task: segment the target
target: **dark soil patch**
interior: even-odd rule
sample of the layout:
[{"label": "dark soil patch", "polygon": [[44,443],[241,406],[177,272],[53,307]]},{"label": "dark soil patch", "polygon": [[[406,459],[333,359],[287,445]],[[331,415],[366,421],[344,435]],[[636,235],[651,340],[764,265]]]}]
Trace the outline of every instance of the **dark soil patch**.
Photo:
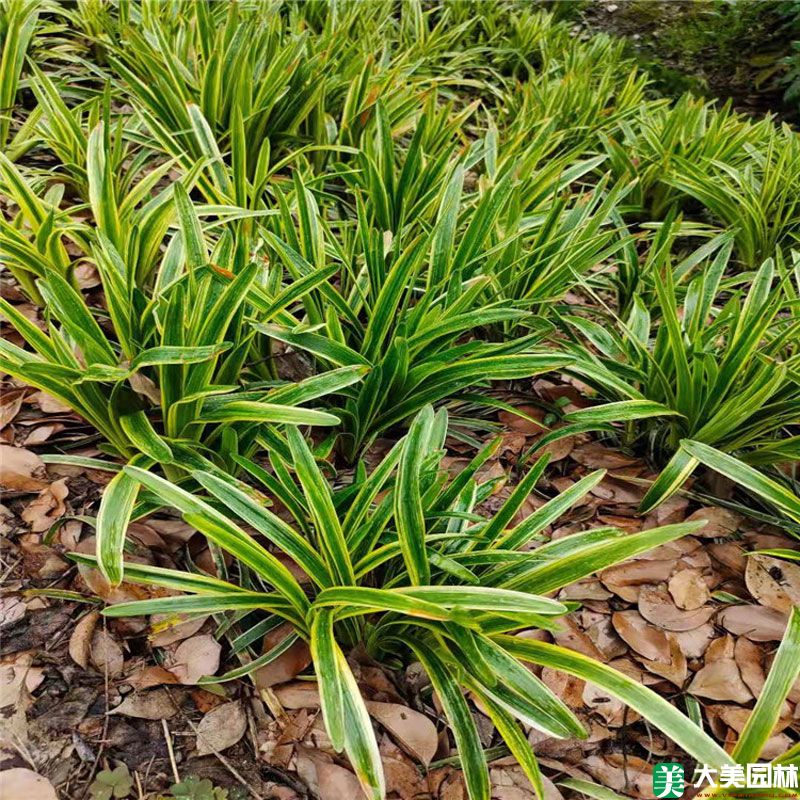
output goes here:
[{"label": "dark soil patch", "polygon": [[628,40],[631,52],[651,74],[654,90],[661,95],[677,95],[688,90],[723,103],[729,98],[737,110],[754,115],[773,113],[788,121],[797,122],[800,110],[784,101],[783,89],[777,79],[780,74],[779,61],[789,52],[792,40],[800,35],[788,22],[781,9],[786,4],[772,1],[734,3],[700,0],[695,2],[656,0],[599,0],[585,4],[580,15],[580,27],[590,34],[602,32]]}]

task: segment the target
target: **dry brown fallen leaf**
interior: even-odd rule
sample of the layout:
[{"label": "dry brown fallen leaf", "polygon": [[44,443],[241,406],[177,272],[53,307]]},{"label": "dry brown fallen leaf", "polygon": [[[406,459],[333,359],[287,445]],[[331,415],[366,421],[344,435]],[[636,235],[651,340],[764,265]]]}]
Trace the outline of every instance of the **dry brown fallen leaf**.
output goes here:
[{"label": "dry brown fallen leaf", "polygon": [[[638,518],[621,514],[615,514],[614,513],[598,513],[596,517],[597,522],[631,533],[640,532],[643,528],[643,520]],[[631,509],[617,509],[621,511],[624,510],[630,513]]]},{"label": "dry brown fallen leaf", "polygon": [[689,504],[688,499],[677,495],[674,495],[658,505],[648,516],[648,523],[645,527],[654,527],[677,523],[682,523],[686,517],[686,510]]},{"label": "dry brown fallen leaf", "polygon": [[44,681],[44,670],[39,667],[32,667],[33,657],[31,653],[20,653],[13,656],[14,660],[0,665],[0,709],[12,706],[19,710],[26,710],[34,702],[30,694]]},{"label": "dry brown fallen leaf", "polygon": [[668,590],[676,606],[682,610],[690,611],[701,608],[708,600],[710,596],[708,585],[701,569],[682,569],[674,574],[668,581]]},{"label": "dry brown fallen leaf", "polygon": [[0,772],[0,796],[5,800],[58,800],[55,789],[49,780],[31,770],[23,768],[16,768]]},{"label": "dry brown fallen leaf", "polygon": [[359,676],[358,681],[369,688],[371,692],[370,696],[372,700],[383,702],[396,702],[402,705],[406,705],[402,695],[399,694],[395,685],[384,670],[378,667],[360,663],[358,666]]},{"label": "dry brown fallen leaf", "polygon": [[[124,582],[113,588],[99,570],[84,564],[78,564],[78,571],[82,580],[93,594],[110,604],[145,599],[151,596],[148,588],[142,585]],[[96,540],[94,536],[82,538],[76,545],[75,551],[94,555],[96,549]]]},{"label": "dry brown fallen leaf", "polygon": [[77,622],[70,637],[68,651],[71,658],[80,666],[85,669],[88,667],[93,635],[100,616],[99,611],[91,611]]},{"label": "dry brown fallen leaf", "polygon": [[614,470],[642,463],[638,459],[628,456],[617,450],[613,450],[595,442],[590,442],[574,448],[570,454],[572,459],[583,466],[593,469],[601,468]]},{"label": "dry brown fallen leaf", "polygon": [[638,505],[644,496],[646,488],[611,476],[606,476],[601,482],[591,489],[591,494],[599,498],[607,503],[612,503],[615,505]]},{"label": "dry brown fallen leaf", "polygon": [[39,425],[31,428],[29,432],[20,443],[27,447],[38,446],[49,440],[54,433],[62,431],[65,426],[59,423]]},{"label": "dry brown fallen leaf", "polygon": [[615,631],[610,619],[606,614],[591,612],[587,609],[581,613],[583,625],[587,634],[597,649],[602,653],[605,661],[628,653],[628,647]]},{"label": "dry brown fallen leaf", "polygon": [[0,503],[0,535],[5,536],[13,530],[16,520],[16,515],[8,509],[8,507]]},{"label": "dry brown fallen leaf", "polygon": [[605,690],[591,683],[587,682],[584,687],[582,695],[583,704],[595,714],[599,715],[607,726],[617,728],[633,722],[638,718],[638,714],[627,709],[624,703],[613,697]]},{"label": "dry brown fallen leaf", "polygon": [[655,559],[641,558],[605,569],[598,576],[603,585],[609,590],[628,602],[637,602],[640,589],[642,585],[663,583],[668,580],[675,566],[675,559]]},{"label": "dry brown fallen leaf", "polygon": [[619,753],[611,753],[603,756],[599,755],[591,755],[583,761],[581,766],[587,771],[598,781],[609,788],[617,792],[623,792],[639,798],[650,800],[655,797],[652,787],[652,766],[635,755]]},{"label": "dry brown fallen leaf", "polygon": [[181,684],[194,685],[203,677],[214,675],[219,667],[221,651],[221,645],[210,635],[198,635],[185,640],[179,645],[166,666],[178,679]]},{"label": "dry brown fallen leaf", "polygon": [[560,671],[555,670],[545,667],[541,673],[541,679],[545,685],[571,708],[575,709],[582,708],[584,704],[583,699],[583,690],[585,685],[585,681]]},{"label": "dry brown fallen leaf", "polygon": [[117,706],[107,713],[112,714],[118,714],[136,718],[154,720],[169,719],[177,713],[178,709],[167,691],[163,689],[155,689],[142,693],[134,693],[128,696]]},{"label": "dry brown fallen leaf", "polygon": [[31,531],[40,533],[49,529],[55,520],[63,516],[66,510],[65,500],[69,492],[65,478],[52,483],[41,491],[36,499],[22,511],[21,517],[30,527]]},{"label": "dry brown fallen leaf", "polygon": [[0,597],[0,630],[15,624],[25,617],[26,611],[26,605],[21,598],[13,596]]},{"label": "dry brown fallen leaf", "polygon": [[609,666],[621,672],[639,683],[646,685],[653,685],[660,682],[660,678],[653,675],[642,669],[638,662],[634,661],[632,656],[628,656],[615,659],[609,662]]},{"label": "dry brown fallen leaf", "polygon": [[199,723],[197,727],[197,755],[201,756],[223,751],[237,743],[243,736],[247,727],[247,719],[241,703],[237,701],[232,701],[216,707],[206,714]]},{"label": "dry brown fallen leaf", "polygon": [[18,540],[20,547],[20,553],[23,558],[23,569],[27,576],[48,580],[62,576],[69,568],[68,562],[62,558],[51,548],[40,543],[38,534],[32,533],[22,535]]},{"label": "dry brown fallen leaf", "polygon": [[61,414],[72,413],[71,408],[47,393],[43,391],[38,391],[28,397],[28,400],[37,405],[42,412],[46,414]]},{"label": "dry brown fallen leaf", "polygon": [[[422,714],[406,706],[394,703],[367,701],[366,706],[369,714],[385,728],[407,752],[427,766],[435,754],[438,744],[438,735],[434,724]],[[318,708],[321,704],[316,682],[297,681],[276,687],[274,693],[283,707],[290,710]]]},{"label": "dry brown fallen leaf", "polygon": [[[742,732],[752,713],[750,709],[720,704],[715,704],[706,706],[705,710],[713,731],[722,741],[726,739],[725,731],[719,729],[721,723],[735,731],[736,737]],[[780,732],[792,723],[787,704],[770,737],[759,755],[759,760],[770,760],[786,752],[791,743],[788,737],[783,737]],[[783,744],[782,749],[776,751],[775,744]]]},{"label": "dry brown fallen leaf", "polygon": [[681,632],[674,632],[674,636],[679,645],[684,656],[689,659],[696,658],[701,658],[704,654],[709,644],[714,638],[716,634],[713,624],[707,623],[693,630]]},{"label": "dry brown fallen leaf", "polygon": [[429,797],[427,776],[423,776],[418,767],[388,736],[384,735],[380,738],[379,747],[386,787],[386,795],[397,800],[419,800],[423,797]]},{"label": "dry brown fallen leaf", "polygon": [[649,624],[637,611],[630,610],[626,611],[616,612],[612,615],[612,622],[616,631],[625,642],[635,651],[650,661],[660,661],[665,663],[670,661],[670,649],[668,640],[664,631]]},{"label": "dry brown fallen leaf", "polygon": [[168,550],[166,543],[156,530],[146,523],[138,522],[131,522],[127,528],[127,535],[133,544],[145,549],[155,550],[165,552]]},{"label": "dry brown fallen leaf", "polygon": [[561,629],[553,634],[554,642],[562,647],[577,651],[593,659],[600,660],[604,659],[603,653],[598,648],[587,633],[578,625],[576,620],[568,615],[561,620]]},{"label": "dry brown fallen leaf", "polygon": [[124,656],[121,647],[107,631],[101,629],[94,631],[91,642],[90,657],[92,664],[102,673],[107,673],[110,678],[115,678],[121,674],[124,666]]},{"label": "dry brown fallen leaf", "polygon": [[394,738],[401,747],[427,767],[435,755],[438,745],[438,737],[436,726],[424,715],[408,707],[395,703],[373,702],[367,701],[366,706],[369,714],[385,728]]},{"label": "dry brown fallen leaf", "polygon": [[148,518],[148,525],[158,533],[169,545],[171,550],[175,550],[185,544],[197,533],[196,529],[190,526],[182,520],[178,519]]},{"label": "dry brown fallen leaf", "polygon": [[439,800],[467,800],[466,789],[464,785],[462,772],[448,765],[435,770],[428,774],[428,781],[431,791],[432,796]]},{"label": "dry brown fallen leaf", "polygon": [[[292,680],[301,672],[309,666],[311,662],[310,650],[305,642],[298,638],[285,652],[268,664],[255,671],[255,682],[258,689],[268,688]],[[264,639],[263,650],[264,654],[277,645],[292,633],[292,627],[287,624],[283,624],[268,632]]]},{"label": "dry brown fallen leaf", "polygon": [[705,663],[707,664],[711,662],[726,659],[733,659],[735,654],[735,639],[731,636],[727,634],[714,639],[709,645],[705,654]]},{"label": "dry brown fallen leaf", "polygon": [[695,534],[704,538],[726,538],[736,533],[743,524],[744,518],[738,513],[718,507],[704,507],[695,511],[686,518],[686,522],[705,520],[707,524]]},{"label": "dry brown fallen leaf", "polygon": [[511,430],[524,434],[527,436],[540,434],[547,431],[547,428],[541,423],[546,414],[545,410],[536,406],[528,405],[521,405],[516,408],[520,413],[526,415],[529,419],[509,411],[503,410],[499,411],[498,416],[498,420],[505,426]]},{"label": "dry brown fallen leaf", "polygon": [[493,765],[490,769],[491,793],[492,800],[534,800],[536,795],[529,781],[521,769],[510,766],[499,766]]},{"label": "dry brown fallen leaf", "polygon": [[365,796],[357,778],[351,771],[332,762],[317,751],[305,748],[298,747],[296,757],[297,774],[306,784],[313,794],[321,800],[341,800],[345,798],[356,800],[364,800]]},{"label": "dry brown fallen leaf", "polygon": [[164,614],[153,614],[151,618],[151,632],[150,640],[153,646],[164,647],[191,637],[199,631],[207,619],[207,615],[191,618],[186,615]]},{"label": "dry brown fallen leaf", "polygon": [[680,688],[682,688],[686,680],[688,673],[688,666],[686,656],[683,652],[676,633],[672,632],[667,634],[670,647],[670,663],[665,663],[658,661],[650,661],[642,659],[644,664],[649,671],[668,680]]},{"label": "dry brown fallen leaf", "polygon": [[39,491],[47,487],[49,483],[46,479],[46,468],[40,457],[31,451],[21,448],[0,444],[0,488],[9,492],[21,492],[26,493]]},{"label": "dry brown fallen leaf", "polygon": [[752,699],[752,694],[742,679],[737,663],[733,658],[721,658],[721,659],[707,663],[695,674],[687,689],[690,694],[715,700],[745,703]]},{"label": "dry brown fallen leaf", "polygon": [[300,681],[288,683],[278,686],[274,689],[274,693],[283,707],[287,709],[294,710],[308,708],[318,708],[320,705],[320,698],[318,688],[316,682]]},{"label": "dry brown fallen leaf", "polygon": [[743,635],[756,642],[778,641],[782,639],[789,615],[763,606],[742,604],[723,609],[718,615],[717,622],[730,632],[737,635]]},{"label": "dry brown fallen leaf", "polygon": [[740,542],[724,542],[722,543],[713,543],[708,545],[707,552],[714,562],[716,570],[725,576],[732,577],[738,577],[743,575],[746,567],[746,558],[744,550]]},{"label": "dry brown fallen leaf", "polygon": [[735,643],[734,652],[734,658],[738,666],[743,681],[747,685],[754,697],[758,697],[762,691],[766,678],[762,662],[762,655],[761,648],[744,636],[740,636]]},{"label": "dry brown fallen leaf", "polygon": [[747,587],[751,594],[760,604],[780,612],[789,612],[794,605],[800,604],[800,566],[785,560],[781,560],[760,554],[753,554],[747,557],[745,580]]},{"label": "dry brown fallen leaf", "polygon": [[0,397],[0,430],[6,427],[16,417],[20,410],[27,391],[25,387],[15,389],[4,389],[3,393]]},{"label": "dry brown fallen leaf", "polygon": [[563,588],[558,595],[558,600],[596,600],[603,601],[611,598],[612,594],[605,589],[597,578],[592,577],[580,580]]},{"label": "dry brown fallen leaf", "polygon": [[158,665],[150,665],[137,670],[124,678],[124,682],[128,684],[133,688],[137,690],[142,690],[156,686],[177,684],[178,680],[172,672]]},{"label": "dry brown fallen leaf", "polygon": [[[543,446],[537,448],[535,456],[540,457],[547,454],[550,458],[548,463],[552,464],[561,461],[570,455],[577,443],[578,438],[574,436],[565,436],[550,442]],[[565,426],[556,424],[553,429]]]},{"label": "dry brown fallen leaf", "polygon": [[644,619],[660,628],[672,631],[685,631],[694,629],[708,622],[716,611],[715,606],[708,606],[689,611],[685,611],[677,607],[673,602],[669,593],[650,587],[642,587],[639,594],[638,606],[639,612]]}]

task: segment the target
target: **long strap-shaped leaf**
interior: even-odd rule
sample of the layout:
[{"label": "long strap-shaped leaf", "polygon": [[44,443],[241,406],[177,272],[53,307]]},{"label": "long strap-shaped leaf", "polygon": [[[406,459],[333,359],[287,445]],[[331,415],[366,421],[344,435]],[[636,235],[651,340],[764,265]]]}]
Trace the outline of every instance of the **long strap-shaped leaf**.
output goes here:
[{"label": "long strap-shaped leaf", "polygon": [[336,616],[340,618],[377,611],[392,611],[418,618],[444,621],[453,620],[473,627],[477,623],[464,612],[408,595],[401,589],[382,589],[366,587],[335,587],[324,590],[317,595],[313,608],[319,608],[329,606],[342,606],[346,607]]},{"label": "long strap-shaped leaf", "polygon": [[[148,584],[190,593],[201,594],[214,594],[236,592],[246,592],[247,590],[204,573],[195,573],[128,562],[124,564],[124,580],[137,583]],[[92,566],[98,566],[99,562],[96,557],[79,553],[69,553],[68,557],[77,563]]]},{"label": "long strap-shaped leaf", "polygon": [[494,542],[495,546],[513,550],[518,549],[529,542],[532,538],[546,528],[549,524],[557,519],[586,495],[605,477],[605,470],[596,470],[583,478],[550,500],[525,519],[512,530],[498,537]]},{"label": "long strap-shaped leaf", "polygon": [[335,610],[323,607],[315,613],[310,626],[310,650],[318,682],[322,712],[328,734],[335,751],[341,752],[345,745],[344,715],[343,710],[342,685],[338,671],[339,648],[334,637],[333,625]]},{"label": "long strap-shaped leaf", "polygon": [[48,304],[55,313],[62,324],[79,346],[88,364],[99,363],[110,365],[117,365],[117,358],[106,336],[92,315],[82,295],[73,288],[60,274],[50,271],[45,281],[39,282],[39,287]]},{"label": "long strap-shaped leaf", "polygon": [[346,660],[337,645],[337,658],[338,664],[337,679],[341,686],[342,696],[345,749],[368,800],[383,800],[386,792],[381,758],[371,721],[356,681]]},{"label": "long strap-shaped leaf", "polygon": [[158,433],[153,426],[144,411],[140,409],[128,414],[120,414],[119,421],[121,427],[132,443],[155,463],[167,464],[173,462],[173,455],[170,447]]},{"label": "long strap-shaped leaf", "polygon": [[571,650],[551,644],[513,636],[496,636],[496,641],[510,654],[522,660],[559,670],[591,682],[600,687],[635,710],[689,754],[702,763],[718,768],[724,764],[734,764],[733,759],[719,745],[666,700],[645,686],[611,667]]},{"label": "long strap-shaped leaf", "polygon": [[[99,569],[112,586],[117,586],[123,579],[123,552],[125,536],[141,483],[137,479],[124,471],[119,471],[104,490],[97,516],[96,533],[96,550]],[[148,467],[153,460],[143,455],[138,455],[131,460],[130,465]]]},{"label": "long strap-shaped leaf", "polygon": [[177,596],[121,603],[109,606],[103,612],[104,616],[115,617],[138,616],[159,613],[218,613],[230,610],[253,610],[258,609],[270,611],[293,620],[291,604],[277,593],[237,592],[189,596]]},{"label": "long strap-shaped leaf", "polygon": [[279,517],[261,505],[241,488],[210,473],[201,471],[194,471],[191,476],[211,494],[224,504],[238,517],[255,528],[269,539],[298,564],[319,587],[330,586],[331,579],[325,564],[306,539]]},{"label": "long strap-shaped leaf", "polygon": [[516,486],[510,496],[499,510],[481,531],[479,541],[474,542],[471,547],[476,547],[481,543],[489,543],[501,538],[502,533],[517,513],[520,507],[529,497],[543,473],[549,461],[549,454],[545,454],[536,461],[534,465]]},{"label": "long strap-shaped leaf", "polygon": [[787,489],[743,462],[706,444],[689,440],[683,440],[680,447],[692,457],[770,502],[796,522],[800,522],[800,499]]},{"label": "long strap-shaped leaf", "polygon": [[464,776],[465,783],[470,800],[490,800],[490,782],[486,761],[472,716],[451,667],[447,665],[431,647],[416,639],[402,640],[412,649],[425,669],[440,701],[452,729]]},{"label": "long strap-shaped leaf", "polygon": [[282,423],[294,425],[307,425],[328,426],[337,425],[340,421],[338,417],[326,412],[291,406],[257,401],[239,400],[233,398],[229,400],[227,398],[212,409],[201,411],[200,421],[229,422],[245,421],[267,423]]},{"label": "long strap-shaped leaf", "polygon": [[[586,739],[587,733],[583,726],[566,705],[536,676],[518,660],[510,655],[494,641],[486,637],[477,636],[475,641],[483,660],[490,666],[497,678],[496,686],[485,686],[486,693],[505,710],[524,723],[534,727],[548,735],[563,738]],[[471,665],[467,664],[466,670],[471,672]]]},{"label": "long strap-shaped leaf", "polygon": [[160,477],[134,466],[126,466],[124,471],[144,485],[167,503],[172,504],[182,512],[186,520],[218,545],[248,566],[291,602],[291,604],[303,615],[308,607],[308,601],[302,589],[290,572],[282,563],[244,531],[207,503]]},{"label": "long strap-shaped leaf", "polygon": [[258,323],[253,325],[255,329],[266,335],[307,351],[338,366],[357,366],[370,367],[371,363],[356,351],[337,341],[313,332],[293,331],[279,325]]},{"label": "long strap-shaped leaf", "polygon": [[313,455],[302,434],[295,428],[288,428],[287,437],[292,454],[294,466],[304,492],[310,512],[316,528],[319,545],[325,556],[330,571],[343,585],[355,585],[355,578],[350,556],[340,522],[332,500],[329,487],[318,467]]},{"label": "long strap-shaped leaf", "polygon": [[657,528],[599,543],[586,550],[580,551],[556,560],[551,560],[538,564],[534,563],[531,569],[504,582],[504,588],[522,589],[540,594],[545,594],[572,583],[595,572],[628,559],[673,540],[691,534],[707,524],[703,520],[694,522],[685,522]]},{"label": "long strap-shaped leaf", "polygon": [[612,423],[658,416],[680,415],[680,413],[660,403],[644,399],[634,399],[614,402],[582,409],[566,414],[564,419],[571,422]]},{"label": "long strap-shaped leaf", "polygon": [[475,681],[469,679],[465,682],[470,691],[474,693],[489,716],[497,731],[519,764],[530,781],[536,793],[538,800],[545,800],[545,787],[536,757],[530,743],[514,717],[486,694],[482,686]]},{"label": "long strap-shaped leaf", "polygon": [[796,606],[792,611],[787,628],[757,702],[744,727],[732,755],[738,763],[748,763],[757,761],[767,741],[771,737],[782,711],[784,702],[800,674],[800,609]]},{"label": "long strap-shaped leaf", "polygon": [[432,406],[426,406],[414,419],[406,436],[399,462],[397,480],[397,486],[394,496],[394,507],[398,536],[404,561],[412,583],[418,585],[429,583],[431,575],[425,541],[426,532],[420,484],[420,474],[422,470],[422,463],[428,453],[428,441],[433,423],[434,415]]},{"label": "long strap-shaped leaf", "polygon": [[557,601],[525,592],[512,591],[495,587],[475,586],[417,586],[401,589],[405,595],[449,607],[486,611],[542,614],[547,615],[560,615],[568,612],[567,607]]},{"label": "long strap-shaped leaf", "polygon": [[643,514],[647,513],[678,491],[697,466],[698,460],[690,455],[684,448],[680,448],[673,456],[657,478],[650,487],[642,500],[638,511]]},{"label": "long strap-shaped leaf", "polygon": [[230,670],[219,676],[205,676],[198,681],[198,685],[218,684],[242,678],[263,667],[275,660],[288,650],[299,638],[295,633],[289,633],[277,644],[257,658],[241,665],[241,666]]}]

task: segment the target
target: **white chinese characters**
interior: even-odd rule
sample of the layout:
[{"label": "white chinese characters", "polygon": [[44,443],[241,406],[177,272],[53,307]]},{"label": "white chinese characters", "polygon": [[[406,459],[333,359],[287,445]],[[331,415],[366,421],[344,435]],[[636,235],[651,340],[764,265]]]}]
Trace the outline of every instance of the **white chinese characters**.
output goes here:
[{"label": "white chinese characters", "polygon": [[738,764],[722,765],[719,769],[705,765],[698,765],[695,770],[693,785],[696,789],[705,786],[718,786],[722,788],[762,788],[769,789],[773,788],[796,789],[800,786],[799,774],[800,770],[796,764],[784,764],[756,763],[743,765]]}]

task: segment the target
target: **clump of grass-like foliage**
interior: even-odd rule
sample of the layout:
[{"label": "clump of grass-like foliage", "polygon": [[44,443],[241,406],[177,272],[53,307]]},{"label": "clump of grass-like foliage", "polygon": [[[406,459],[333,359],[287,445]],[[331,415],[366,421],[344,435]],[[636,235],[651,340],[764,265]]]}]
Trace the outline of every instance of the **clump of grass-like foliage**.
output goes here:
[{"label": "clump of grass-like foliage", "polygon": [[[552,632],[574,605],[551,598],[561,587],[696,529],[685,523],[630,534],[610,527],[546,541],[547,530],[603,477],[593,472],[518,523],[516,514],[547,468],[546,457],[535,462],[491,517],[478,512],[493,486],[477,477],[498,444],[484,444],[461,474],[449,480],[440,463],[451,442],[480,443],[497,409],[509,409],[496,384],[552,372],[576,375],[604,402],[572,413],[541,444],[575,432],[594,431],[646,456],[660,472],[643,503],[649,509],[676,492],[701,463],[800,524],[794,472],[800,457],[799,271],[800,147],[795,132],[687,97],[674,102],[652,98],[647,78],[608,36],[582,41],[552,15],[515,2],[307,0],[77,2],[9,0],[0,7],[0,262],[28,303],[0,299],[0,311],[16,336],[0,343],[0,370],[60,399],[96,430],[105,459],[75,462],[115,471],[97,512],[97,557],[74,556],[99,568],[113,585],[125,579],[184,593],[106,608],[106,615],[185,612],[237,615],[254,658],[222,679],[245,676],[301,638],[310,644],[327,728],[335,750],[346,751],[369,797],[383,797],[383,776],[375,738],[346,655],[358,644],[376,659],[423,663],[453,731],[471,800],[489,798],[488,770],[466,697],[477,699],[541,797],[545,793],[536,758],[519,723],[562,738],[586,735],[571,712],[524,664],[566,670],[628,703],[693,757],[711,766],[757,759],[798,672],[799,617],[794,614],[755,709],[730,755],[663,698],[607,666],[519,631]],[[124,561],[127,524],[161,507],[175,509],[215,547],[218,575],[145,566]],[[255,657],[262,633],[287,621],[293,632],[274,649]],[[371,469],[365,456],[379,438],[391,440],[388,454]]]}]

